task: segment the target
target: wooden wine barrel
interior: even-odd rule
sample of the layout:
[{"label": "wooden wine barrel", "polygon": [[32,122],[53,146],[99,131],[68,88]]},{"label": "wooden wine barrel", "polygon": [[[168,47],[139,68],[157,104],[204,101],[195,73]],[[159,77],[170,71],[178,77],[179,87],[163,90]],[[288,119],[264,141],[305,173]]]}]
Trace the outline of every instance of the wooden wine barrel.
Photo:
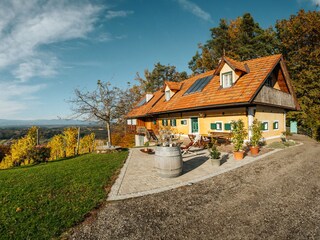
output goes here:
[{"label": "wooden wine barrel", "polygon": [[181,175],[182,171],[183,164],[181,152],[180,147],[156,147],[155,152],[155,169],[156,167],[158,173],[161,177],[168,178],[172,178]]}]

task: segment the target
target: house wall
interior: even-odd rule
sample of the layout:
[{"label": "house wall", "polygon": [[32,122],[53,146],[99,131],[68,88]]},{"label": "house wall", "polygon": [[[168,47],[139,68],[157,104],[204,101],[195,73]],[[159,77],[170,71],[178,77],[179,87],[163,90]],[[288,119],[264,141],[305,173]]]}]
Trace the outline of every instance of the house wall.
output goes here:
[{"label": "house wall", "polygon": [[[177,127],[171,127],[175,132],[181,134],[186,135],[191,133],[191,117],[198,117],[199,134],[207,136],[209,132],[216,131],[218,130],[211,130],[210,125],[216,122],[222,122],[222,132],[227,132],[230,130],[224,130],[224,124],[229,123],[233,120],[243,119],[246,128],[248,129],[248,122],[246,114],[246,107],[239,107],[241,108],[236,108],[213,110],[208,110],[180,113],[166,114],[160,115],[157,121],[160,127],[164,127],[162,124],[162,119],[176,119]],[[182,125],[180,120],[187,120],[187,125]]]},{"label": "house wall", "polygon": [[[258,105],[256,108],[255,118],[262,122],[267,121],[268,123],[268,130],[263,132],[263,138],[268,142],[279,140],[281,135],[284,130],[285,132],[285,111],[282,109],[264,106]],[[273,128],[273,122],[278,120],[279,124],[279,129],[275,130]]]}]

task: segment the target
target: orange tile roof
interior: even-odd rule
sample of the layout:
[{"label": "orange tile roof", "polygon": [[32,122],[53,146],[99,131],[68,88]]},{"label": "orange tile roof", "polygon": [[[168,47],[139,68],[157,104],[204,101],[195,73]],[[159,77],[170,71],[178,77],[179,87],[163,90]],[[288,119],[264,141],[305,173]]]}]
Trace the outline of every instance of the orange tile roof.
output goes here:
[{"label": "orange tile roof", "polygon": [[244,65],[244,63],[240,62],[237,61],[232,59],[225,56],[224,58],[226,62],[230,65],[231,65],[230,68],[231,66],[234,70],[236,69],[240,70],[244,72],[247,72],[247,70]]},{"label": "orange tile roof", "polygon": [[[181,88],[169,101],[165,101],[165,97],[161,89],[154,93],[154,97],[146,104],[140,107],[133,109],[126,117],[136,117],[150,115],[167,112],[182,111],[182,110],[195,109],[205,107],[215,107],[221,105],[243,104],[251,102],[257,92],[260,88],[264,81],[282,57],[281,53],[276,55],[269,56],[236,63],[238,69],[238,63],[242,65],[247,64],[250,71],[239,78],[233,86],[229,88],[220,88],[220,82],[219,75],[215,75],[214,76],[215,70],[209,71],[205,73],[192,77],[181,82]],[[213,74],[213,79],[205,86],[201,92],[197,92],[185,95],[184,94],[196,80]],[[232,60],[233,65],[236,61]],[[231,61],[229,57],[227,61]]]},{"label": "orange tile roof", "polygon": [[167,85],[170,89],[171,90],[175,90],[179,91],[181,89],[182,83],[183,82],[175,82],[169,81],[165,81],[165,85]]}]

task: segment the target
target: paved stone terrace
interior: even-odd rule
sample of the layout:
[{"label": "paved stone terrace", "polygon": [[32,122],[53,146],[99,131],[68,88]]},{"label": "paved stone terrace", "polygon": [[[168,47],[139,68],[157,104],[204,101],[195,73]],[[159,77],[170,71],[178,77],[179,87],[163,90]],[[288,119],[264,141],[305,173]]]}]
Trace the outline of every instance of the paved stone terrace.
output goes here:
[{"label": "paved stone terrace", "polygon": [[220,174],[234,169],[268,156],[276,152],[281,151],[281,149],[277,149],[259,156],[254,157],[246,156],[243,160],[239,161],[234,160],[232,154],[222,153],[223,158],[221,167],[213,167],[209,159],[207,150],[194,151],[194,152],[187,154],[183,156],[183,172],[181,176],[174,178],[163,178],[157,175],[156,169],[154,167],[154,155],[143,153],[137,147],[130,150],[128,158],[119,175],[108,196],[108,200],[118,200],[135,197],[156,193],[191,184]]}]

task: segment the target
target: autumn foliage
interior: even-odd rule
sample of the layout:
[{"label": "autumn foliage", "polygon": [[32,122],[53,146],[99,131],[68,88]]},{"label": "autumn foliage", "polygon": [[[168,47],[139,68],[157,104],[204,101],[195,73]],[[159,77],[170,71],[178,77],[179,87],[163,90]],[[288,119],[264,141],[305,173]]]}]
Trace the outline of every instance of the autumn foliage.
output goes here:
[{"label": "autumn foliage", "polygon": [[50,160],[54,160],[65,157],[71,157],[80,154],[88,153],[94,151],[95,145],[95,136],[94,132],[89,135],[84,136],[79,142],[79,150],[78,147],[78,129],[73,127],[66,128],[62,134],[55,135],[47,144],[41,145],[37,145],[37,135],[38,127],[31,127],[28,132],[27,135],[17,140],[13,143],[9,149],[4,149],[7,151],[0,151],[6,154],[2,160],[2,162],[0,158],[0,169],[5,169],[10,168],[15,166],[19,166],[38,163],[43,162]]}]

